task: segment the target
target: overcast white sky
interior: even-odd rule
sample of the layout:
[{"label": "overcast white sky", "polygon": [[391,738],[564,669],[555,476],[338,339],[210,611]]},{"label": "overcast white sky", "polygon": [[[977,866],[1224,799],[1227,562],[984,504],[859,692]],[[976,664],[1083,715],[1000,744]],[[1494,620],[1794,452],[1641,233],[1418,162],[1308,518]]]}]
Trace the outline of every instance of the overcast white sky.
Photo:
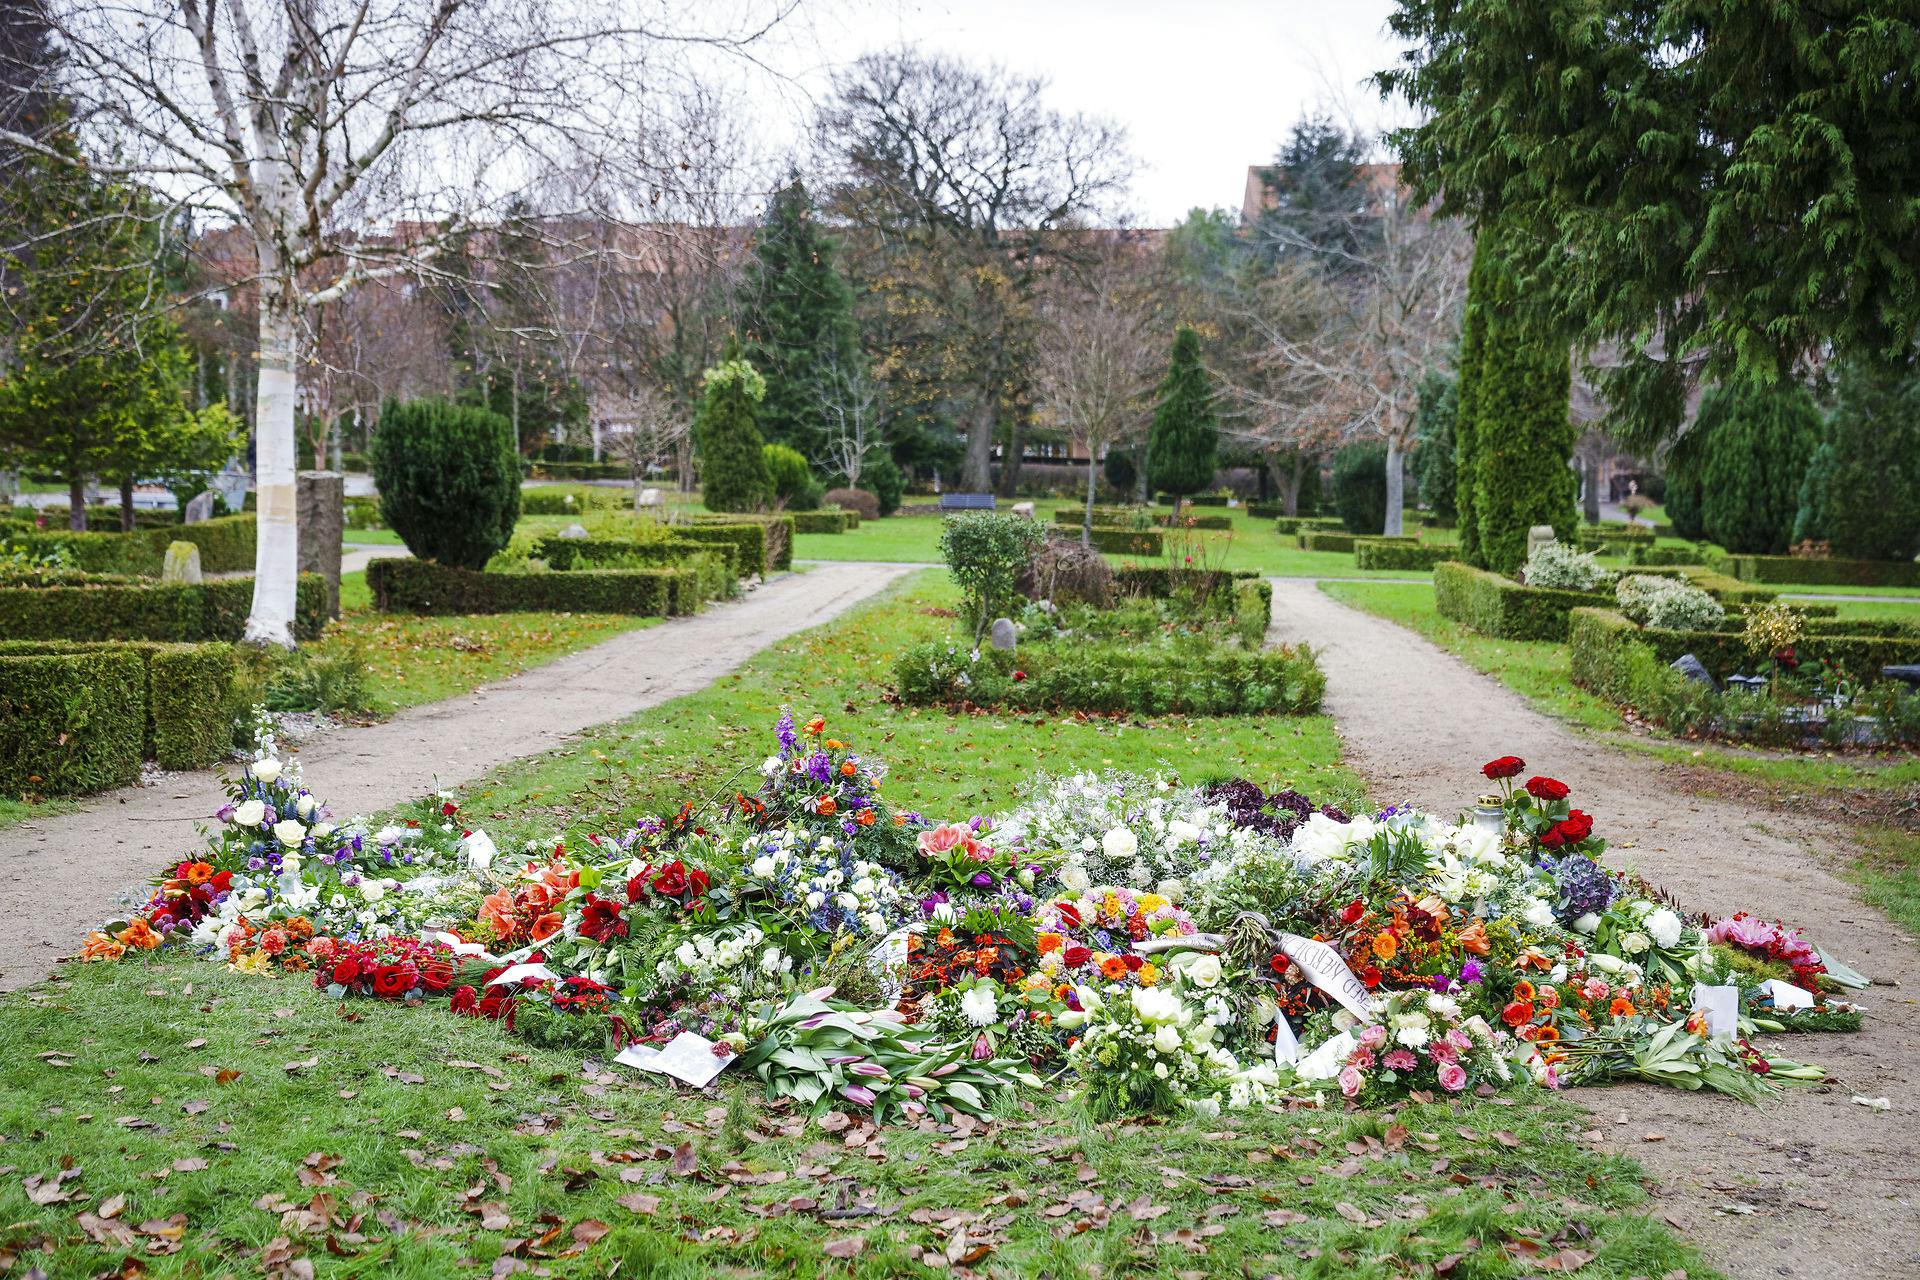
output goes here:
[{"label": "overcast white sky", "polygon": [[1288,127],[1317,104],[1336,99],[1369,128],[1400,117],[1363,80],[1393,62],[1398,47],[1385,24],[1392,0],[1011,0],[855,0],[849,8],[803,9],[800,27],[769,60],[814,93],[825,88],[825,65],[898,44],[913,44],[1051,79],[1049,100],[1056,109],[1109,117],[1125,127],[1140,166],[1128,212],[1133,223],[1166,226],[1197,205],[1239,207],[1247,165],[1269,161]]}]

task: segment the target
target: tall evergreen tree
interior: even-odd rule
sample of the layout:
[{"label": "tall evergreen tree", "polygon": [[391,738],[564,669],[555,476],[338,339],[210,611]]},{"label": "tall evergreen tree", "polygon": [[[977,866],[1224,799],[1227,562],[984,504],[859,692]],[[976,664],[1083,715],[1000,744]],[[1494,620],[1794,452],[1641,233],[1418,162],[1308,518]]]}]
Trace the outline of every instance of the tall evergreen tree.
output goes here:
[{"label": "tall evergreen tree", "polygon": [[1695,425],[1706,433],[1706,452],[1700,478],[1703,525],[1706,537],[1735,554],[1781,554],[1789,547],[1805,474],[1824,427],[1820,413],[1807,389],[1796,383],[1763,384],[1750,382],[1712,388],[1702,399]]},{"label": "tall evergreen tree", "polygon": [[1808,515],[1798,536],[1828,539],[1834,555],[1847,558],[1908,560],[1920,553],[1920,378],[1907,371],[1856,365],[1844,367],[1820,462],[1809,472]]},{"label": "tall evergreen tree", "polygon": [[1434,370],[1424,378],[1420,389],[1417,422],[1418,447],[1415,462],[1420,501],[1437,517],[1452,519],[1456,516],[1456,458],[1455,427],[1458,405],[1458,382],[1456,378]]},{"label": "tall evergreen tree", "polygon": [[755,512],[765,510],[774,498],[774,486],[764,455],[764,440],[757,426],[757,410],[766,390],[766,380],[740,355],[737,343],[729,343],[727,358],[705,373],[702,399],[694,425],[704,506],[714,512]]},{"label": "tall evergreen tree", "polygon": [[1496,269],[1491,234],[1483,231],[1477,238],[1470,272],[1457,360],[1458,372],[1455,424],[1455,509],[1461,560],[1483,568],[1485,563],[1480,550],[1478,492],[1480,473],[1477,399],[1493,275]]},{"label": "tall evergreen tree", "polygon": [[1175,516],[1179,514],[1179,499],[1210,487],[1216,468],[1218,437],[1212,383],[1201,361],[1198,335],[1191,327],[1183,325],[1177,329],[1168,371],[1160,386],[1148,442],[1147,469],[1153,487],[1176,497]]},{"label": "tall evergreen tree", "polygon": [[1571,363],[1568,345],[1550,318],[1530,306],[1516,274],[1504,258],[1507,236],[1496,236],[1490,269],[1482,273],[1486,307],[1473,391],[1475,478],[1473,505],[1478,527],[1478,555],[1486,568],[1505,574],[1515,573],[1524,561],[1530,527],[1550,525],[1561,540],[1572,541],[1578,526],[1578,478],[1569,464],[1577,433],[1570,416]]},{"label": "tall evergreen tree", "polygon": [[767,440],[794,448],[818,466],[825,456],[830,406],[856,376],[864,372],[851,286],[835,267],[836,242],[817,225],[812,199],[797,177],[773,197],[754,249],[754,258],[742,286],[740,325],[746,357],[766,379],[766,395],[759,407],[759,426]]}]

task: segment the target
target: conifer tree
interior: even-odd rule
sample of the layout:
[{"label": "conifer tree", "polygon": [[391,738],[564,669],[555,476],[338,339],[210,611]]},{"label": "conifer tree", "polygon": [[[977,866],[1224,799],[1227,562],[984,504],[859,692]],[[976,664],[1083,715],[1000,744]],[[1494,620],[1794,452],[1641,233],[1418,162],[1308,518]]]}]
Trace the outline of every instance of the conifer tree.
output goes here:
[{"label": "conifer tree", "polygon": [[1706,536],[1732,554],[1782,554],[1788,549],[1806,470],[1822,436],[1822,418],[1809,392],[1799,384],[1745,382],[1711,389],[1702,399],[1695,428],[1707,433],[1704,463],[1700,475],[1701,515]]},{"label": "conifer tree", "polygon": [[864,370],[850,286],[835,267],[836,244],[817,224],[810,195],[797,177],[773,197],[754,249],[754,257],[741,291],[741,327],[746,357],[765,379],[766,393],[758,408],[759,428],[769,442],[787,445],[818,465],[825,453],[829,425],[828,407],[855,374]]},{"label": "conifer tree", "polygon": [[757,409],[766,392],[766,379],[748,362],[740,357],[738,343],[729,343],[727,357],[705,373],[702,398],[694,425],[704,505],[713,512],[754,512],[766,510],[774,498],[773,482],[764,455],[764,440],[757,424]]},{"label": "conifer tree", "polygon": [[1153,488],[1176,496],[1175,517],[1179,516],[1179,500],[1210,487],[1215,472],[1218,437],[1211,381],[1200,359],[1198,334],[1190,327],[1182,325],[1177,329],[1168,371],[1162,382],[1148,440],[1147,469]]},{"label": "conifer tree", "polygon": [[1457,360],[1458,376],[1454,431],[1454,457],[1455,511],[1461,560],[1483,568],[1485,564],[1480,551],[1477,490],[1479,485],[1478,418],[1475,407],[1487,316],[1487,299],[1494,267],[1491,235],[1484,232],[1476,238],[1475,253],[1470,271]]}]

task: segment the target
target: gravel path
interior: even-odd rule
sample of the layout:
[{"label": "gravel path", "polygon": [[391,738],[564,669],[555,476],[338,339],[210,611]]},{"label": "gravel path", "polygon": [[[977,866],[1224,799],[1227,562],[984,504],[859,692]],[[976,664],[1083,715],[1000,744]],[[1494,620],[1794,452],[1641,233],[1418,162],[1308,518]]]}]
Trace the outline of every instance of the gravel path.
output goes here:
[{"label": "gravel path", "polygon": [[[370,814],[433,789],[460,785],[506,762],[555,748],[577,733],[699,690],[768,644],[830,620],[898,579],[907,569],[845,563],[785,575],[751,591],[740,601],[712,606],[700,615],[625,634],[472,693],[406,711],[379,725],[333,731],[310,740],[299,752],[305,770],[338,815]],[[0,829],[0,992],[38,981],[94,927],[159,869],[197,843],[196,828],[218,804],[219,780],[215,772],[166,775],[160,786],[128,788],[93,798],[83,810]]]},{"label": "gravel path", "polygon": [[[1328,675],[1326,706],[1377,802],[1410,800],[1444,813],[1458,811],[1483,789],[1479,764],[1509,752],[1573,786],[1573,798],[1613,843],[1608,861],[1634,866],[1694,910],[1722,913],[1740,909],[1787,918],[1879,984],[1860,996],[1869,1018],[1859,1034],[1777,1037],[1771,1047],[1827,1068],[1831,1085],[1751,1107],[1719,1097],[1635,1084],[1573,1094],[1594,1113],[1594,1144],[1635,1157],[1656,1175],[1655,1207],[1731,1276],[1906,1277],[1920,1276],[1920,951],[1893,923],[1859,902],[1835,870],[1846,855],[1847,833],[1819,819],[1686,794],[1663,764],[1589,739],[1532,709],[1521,697],[1403,628],[1332,601],[1310,582],[1278,580],[1274,592],[1274,637],[1312,642]],[[1854,1095],[1891,1100],[1885,1113],[1856,1103]]]}]

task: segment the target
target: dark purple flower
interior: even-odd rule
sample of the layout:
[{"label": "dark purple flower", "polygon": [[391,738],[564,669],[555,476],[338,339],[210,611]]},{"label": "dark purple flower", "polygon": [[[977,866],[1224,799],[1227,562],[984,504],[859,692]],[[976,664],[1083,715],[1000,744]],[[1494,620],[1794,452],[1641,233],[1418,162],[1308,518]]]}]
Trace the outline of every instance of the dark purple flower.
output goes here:
[{"label": "dark purple flower", "polygon": [[798,741],[791,710],[783,710],[777,725],[777,735],[784,754],[790,754],[796,746]]},{"label": "dark purple flower", "polygon": [[980,871],[970,878],[970,882],[975,888],[986,889],[991,888],[996,880],[990,872]]},{"label": "dark purple flower", "polygon": [[1476,959],[1469,957],[1463,964],[1460,977],[1460,981],[1464,984],[1477,983],[1481,981],[1483,973],[1482,967]]}]

